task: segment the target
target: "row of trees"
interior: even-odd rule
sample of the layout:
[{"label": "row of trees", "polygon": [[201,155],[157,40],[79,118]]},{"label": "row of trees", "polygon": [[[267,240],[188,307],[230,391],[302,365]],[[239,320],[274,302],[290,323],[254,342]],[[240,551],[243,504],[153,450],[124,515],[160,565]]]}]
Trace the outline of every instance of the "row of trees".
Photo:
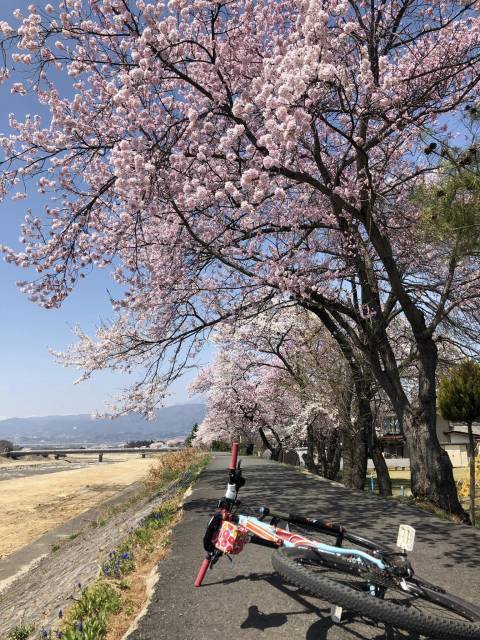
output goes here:
[{"label": "row of trees", "polygon": [[390,477],[377,440],[375,420],[379,412],[379,399],[370,380],[370,398],[368,403],[358,397],[353,374],[336,343],[315,316],[301,307],[280,305],[268,312],[238,326],[229,325],[216,333],[217,354],[214,363],[203,369],[192,387],[192,392],[208,395],[208,412],[196,435],[196,442],[207,445],[216,440],[230,441],[237,437],[252,442],[259,439],[274,459],[278,459],[283,450],[306,443],[308,449],[306,463],[310,470],[333,480],[338,475],[342,453],[344,461],[343,478],[348,486],[364,489],[368,454],[374,459],[382,495],[391,495]]},{"label": "row of trees", "polygon": [[469,512],[472,525],[476,523],[476,461],[477,445],[472,426],[474,422],[480,420],[480,365],[472,360],[466,360],[452,368],[449,377],[445,376],[441,381],[439,391],[439,409],[444,418],[457,422],[462,422],[467,425],[468,433],[469,486]]},{"label": "row of trees", "polygon": [[[369,398],[357,395],[354,375],[337,344],[314,315],[295,305],[286,308],[282,305],[238,327],[232,325],[217,332],[215,339],[217,354],[214,362],[203,370],[191,387],[192,392],[206,394],[208,401],[208,414],[192,438],[192,444],[210,446],[219,442],[229,443],[237,438],[245,442],[260,442],[273,459],[280,459],[283,450],[307,444],[306,464],[310,471],[330,479],[337,479],[343,457],[342,480],[346,486],[364,489],[367,471],[367,455],[374,461],[381,495],[392,495],[392,485],[376,432],[383,432],[383,418],[392,411],[378,383],[369,378]],[[470,519],[475,523],[475,462],[476,446],[471,425],[480,418],[480,366],[470,359],[448,368],[462,355],[460,351],[441,343],[441,373],[438,409],[445,419],[467,424],[469,439],[468,454],[470,466]],[[414,368],[404,368],[404,386],[411,385],[416,374]],[[365,370],[360,382],[366,385]],[[402,342],[408,338],[403,332]]]},{"label": "row of trees", "polygon": [[[2,151],[0,194],[23,198],[31,181],[46,198],[45,211],[27,212],[22,230],[23,249],[3,247],[7,261],[37,270],[38,278],[20,285],[31,299],[47,308],[57,308],[92,267],[110,266],[123,293],[113,303],[118,316],[92,338],[77,329],[78,342],[58,359],[83,370],[82,378],[107,367],[129,371],[142,366],[144,373],[112,411],[153,411],[171,383],[189,366],[214,328],[252,326],[256,318],[293,306],[316,316],[341,360],[354,402],[353,422],[368,421],[373,392],[383,394],[399,418],[410,449],[413,494],[463,518],[448,455],[441,449],[436,433],[436,388],[440,339],[471,354],[475,347],[479,308],[476,115],[480,78],[480,18],[475,1],[371,0],[286,0],[172,1],[64,0],[58,13],[50,4],[43,11],[30,4],[25,16],[17,10],[14,24],[0,23],[5,64],[1,77],[19,97],[32,90],[49,117],[10,118],[10,131],[0,138]],[[321,387],[317,397],[303,405],[337,420]],[[264,433],[273,447],[282,426],[266,413]],[[364,458],[363,449],[353,444],[354,458]],[[466,143],[458,150],[459,129]]]}]

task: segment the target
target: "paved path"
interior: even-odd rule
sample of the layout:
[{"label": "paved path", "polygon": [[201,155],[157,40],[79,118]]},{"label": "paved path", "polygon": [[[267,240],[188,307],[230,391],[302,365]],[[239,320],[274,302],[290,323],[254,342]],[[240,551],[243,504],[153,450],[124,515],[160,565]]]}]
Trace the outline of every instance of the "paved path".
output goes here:
[{"label": "paved path", "polygon": [[[185,517],[174,531],[171,555],[159,565],[160,575],[148,611],[128,640],[249,640],[253,639],[326,640],[393,640],[418,637],[361,621],[358,617],[347,616],[340,626],[330,621],[328,604],[306,596],[299,590],[284,584],[272,571],[269,550],[250,544],[232,565],[224,558],[207,575],[203,587],[195,589],[192,584],[204,555],[201,542],[204,530],[210,514],[215,510],[216,502],[225,491],[227,456],[218,455],[202,474],[185,506]],[[332,519],[391,546],[395,545],[398,523],[409,523],[417,529],[416,549],[412,557],[417,573],[472,601],[480,599],[480,531],[442,521],[414,508],[361,493],[347,490],[340,485],[304,475],[278,464],[255,458],[243,458],[247,484],[242,491],[244,505],[255,506],[265,505]]]}]

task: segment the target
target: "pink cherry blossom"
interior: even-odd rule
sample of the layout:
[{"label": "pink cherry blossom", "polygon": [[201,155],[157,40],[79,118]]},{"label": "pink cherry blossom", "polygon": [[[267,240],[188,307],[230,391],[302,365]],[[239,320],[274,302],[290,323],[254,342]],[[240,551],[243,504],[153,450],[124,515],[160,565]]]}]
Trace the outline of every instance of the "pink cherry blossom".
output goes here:
[{"label": "pink cherry blossom", "polygon": [[[23,267],[33,267],[40,276],[21,288],[46,308],[57,308],[92,267],[109,268],[126,293],[113,303],[120,317],[82,348],[82,362],[87,373],[108,366],[146,367],[145,385],[138,383],[127,395],[127,406],[150,409],[163,399],[166,385],[191,364],[213,327],[233,319],[240,321],[266,308],[275,295],[294,301],[322,317],[337,339],[362,352],[402,420],[406,434],[419,452],[411,465],[420,469],[433,450],[439,461],[415,487],[418,496],[428,488],[447,509],[456,499],[438,487],[455,486],[435,433],[436,334],[442,324],[462,315],[465,324],[477,327],[480,290],[477,257],[457,259],[453,238],[438,244],[421,235],[421,211],[411,198],[412,191],[443,164],[442,153],[453,145],[444,121],[459,122],[466,106],[477,103],[480,78],[480,19],[476,3],[450,1],[402,4],[393,0],[377,3],[337,0],[193,2],[67,0],[58,10],[14,12],[15,25],[1,23],[2,41],[11,75],[28,70],[35,79],[31,86],[48,117],[10,118],[8,134],[0,137],[2,151],[0,193],[2,198],[31,182],[46,197],[47,207],[25,223],[23,248],[3,248],[7,260]],[[414,407],[405,388],[388,333],[389,323],[403,313],[414,337],[420,375]],[[425,140],[436,142],[436,153],[424,154]]]}]

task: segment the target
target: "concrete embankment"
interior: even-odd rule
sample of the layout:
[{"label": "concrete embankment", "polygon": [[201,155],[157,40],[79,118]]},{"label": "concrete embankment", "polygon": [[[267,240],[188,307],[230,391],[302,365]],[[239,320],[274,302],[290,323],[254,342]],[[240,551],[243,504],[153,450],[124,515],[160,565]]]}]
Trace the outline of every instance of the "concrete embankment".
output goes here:
[{"label": "concrete embankment", "polygon": [[[50,550],[42,557],[38,543],[24,549],[7,563],[3,560],[3,590],[0,594],[0,638],[17,625],[33,623],[37,629],[50,626],[51,622],[56,619],[59,609],[63,609],[79,592],[78,584],[84,585],[96,577],[101,562],[108,556],[109,550],[119,545],[154,510],[180,490],[189,486],[193,478],[192,472],[184,472],[180,478],[158,492],[152,494],[138,493],[139,485],[134,486],[102,508],[91,511],[67,525],[72,530],[78,526],[77,532],[68,538],[54,551]],[[43,541],[44,548],[50,546],[53,536],[63,536],[61,529],[47,535]],[[109,514],[107,509],[117,507]],[[18,566],[13,566],[16,559]]]}]

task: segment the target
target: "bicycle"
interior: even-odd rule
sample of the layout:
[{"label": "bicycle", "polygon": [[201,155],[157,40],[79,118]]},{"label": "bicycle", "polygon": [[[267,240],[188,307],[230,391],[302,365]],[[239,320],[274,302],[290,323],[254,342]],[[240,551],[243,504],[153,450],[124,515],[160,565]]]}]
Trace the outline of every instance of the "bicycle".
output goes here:
[{"label": "bicycle", "polygon": [[[396,551],[348,531],[340,525],[304,516],[273,511],[266,507],[259,508],[259,518],[239,512],[238,493],[245,482],[238,459],[238,444],[234,443],[232,447],[226,495],[219,501],[218,509],[208,523],[202,544],[207,554],[195,581],[195,586],[200,587],[208,570],[224,555],[228,556],[240,553],[248,542],[273,549],[272,564],[277,573],[288,582],[332,604],[331,615],[334,622],[340,622],[344,608],[366,617],[404,630],[440,640],[480,640],[480,608],[455,596],[415,575],[405,549]],[[336,538],[332,546],[321,541],[325,536]],[[283,528],[278,526],[281,522],[287,523]],[[352,546],[344,546],[345,541]]]}]

